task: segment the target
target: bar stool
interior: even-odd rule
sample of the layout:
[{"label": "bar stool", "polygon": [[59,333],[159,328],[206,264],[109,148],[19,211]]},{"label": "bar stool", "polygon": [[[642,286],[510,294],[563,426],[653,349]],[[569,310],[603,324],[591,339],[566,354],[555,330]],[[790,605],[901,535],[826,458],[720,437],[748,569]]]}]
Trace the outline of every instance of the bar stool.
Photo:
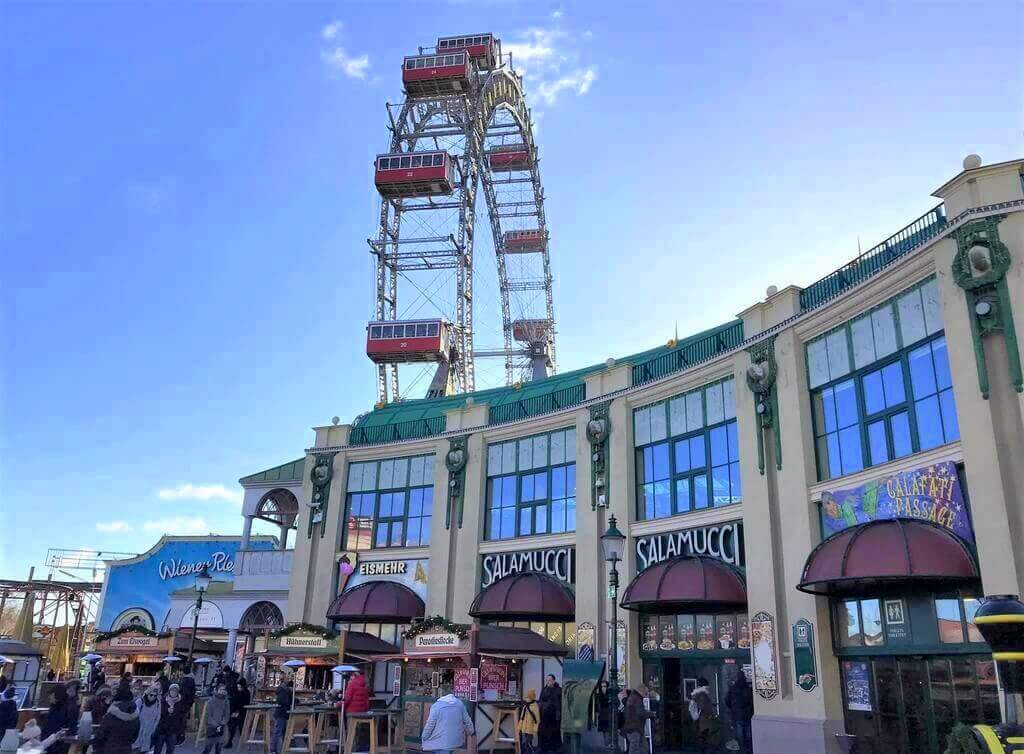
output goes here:
[{"label": "bar stool", "polygon": [[[340,749],[344,736],[343,712],[333,707],[314,707],[314,731],[317,750],[323,747],[324,751],[331,746],[336,746]],[[328,732],[333,729],[335,737],[329,737]]]},{"label": "bar stool", "polygon": [[356,713],[349,716],[349,723],[346,737],[345,750],[345,754],[352,754],[354,744],[358,729],[362,726],[368,727],[369,735],[369,754],[379,754],[377,742],[377,727],[376,723],[379,716],[368,713]]},{"label": "bar stool", "polygon": [[[490,744],[490,752],[493,752],[496,743],[512,743],[515,754],[521,754],[519,737],[517,734],[519,719],[519,710],[518,706],[496,706],[494,707],[495,715],[492,726],[492,734]],[[501,736],[501,725],[506,720],[511,721],[512,727],[512,737]]]},{"label": "bar stool", "polygon": [[[266,751],[270,751],[271,743],[271,712],[276,708],[264,706],[247,706],[245,716],[240,734],[240,747],[246,748],[252,745],[259,745]],[[258,736],[262,730],[262,737]]]},{"label": "bar stool", "polygon": [[[315,750],[316,745],[315,729],[313,723],[314,714],[312,708],[305,707],[292,709],[289,713],[281,749],[286,752],[297,752],[307,754]],[[300,740],[304,742],[304,746],[293,746],[294,740]]]}]

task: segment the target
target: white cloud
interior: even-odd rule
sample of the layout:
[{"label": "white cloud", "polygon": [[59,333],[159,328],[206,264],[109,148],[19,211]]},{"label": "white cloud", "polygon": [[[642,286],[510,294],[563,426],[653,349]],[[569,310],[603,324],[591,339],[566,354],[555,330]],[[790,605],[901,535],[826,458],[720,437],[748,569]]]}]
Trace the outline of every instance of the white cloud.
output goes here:
[{"label": "white cloud", "polygon": [[113,520],[115,521],[103,522],[98,522],[95,524],[95,528],[102,533],[125,533],[131,531],[132,527],[127,522],[120,520]]},{"label": "white cloud", "polygon": [[321,31],[321,37],[325,40],[333,40],[341,29],[342,27],[342,22],[338,20],[334,20],[325,26]]},{"label": "white cloud", "polygon": [[551,17],[556,20],[562,18],[563,14],[564,13],[560,10],[556,10],[552,12]]},{"label": "white cloud", "polygon": [[203,518],[195,517],[175,517],[163,519],[151,520],[143,523],[143,530],[165,534],[192,535],[209,533],[209,526]]},{"label": "white cloud", "polygon": [[[523,76],[527,84],[528,94],[532,92],[547,106],[554,105],[561,94],[574,92],[578,96],[586,95],[598,77],[596,67],[583,58],[588,48],[580,39],[589,40],[592,36],[588,31],[580,35],[557,28],[530,28],[511,41],[503,42],[503,51],[511,53],[513,65]],[[557,20],[561,17],[561,11],[555,11],[551,16]]]},{"label": "white cloud", "polygon": [[579,96],[586,94],[590,89],[597,76],[596,71],[592,68],[575,70],[554,80],[546,81],[540,81],[537,87],[537,93],[546,104],[551,105],[555,104],[559,94],[564,91],[573,91]]},{"label": "white cloud", "polygon": [[366,79],[367,73],[370,63],[369,57],[365,54],[355,57],[351,56],[340,46],[336,46],[331,50],[321,50],[321,57],[324,63],[348,77],[362,80]]},{"label": "white cloud", "polygon": [[242,491],[227,489],[223,484],[205,485],[195,485],[191,483],[183,483],[173,488],[160,489],[157,494],[161,500],[194,500],[205,501],[219,500],[234,503],[242,503]]}]

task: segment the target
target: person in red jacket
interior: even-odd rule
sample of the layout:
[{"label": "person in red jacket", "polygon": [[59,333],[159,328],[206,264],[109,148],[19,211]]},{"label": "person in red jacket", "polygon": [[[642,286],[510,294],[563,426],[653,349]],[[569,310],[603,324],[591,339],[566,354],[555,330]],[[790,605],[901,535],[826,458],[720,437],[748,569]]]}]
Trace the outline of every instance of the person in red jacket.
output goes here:
[{"label": "person in red jacket", "polygon": [[[365,677],[362,672],[357,672],[346,684],[343,700],[339,705],[343,705],[346,716],[368,712],[370,707],[369,700],[370,694]],[[354,751],[363,752],[369,751],[369,736],[362,725],[358,729],[356,739],[354,743]],[[352,723],[348,720],[345,725],[347,729]]]},{"label": "person in red jacket", "polygon": [[349,681],[346,687],[343,699],[346,714],[355,714],[367,712],[370,708],[369,699],[370,695],[365,676],[361,672],[357,672]]}]

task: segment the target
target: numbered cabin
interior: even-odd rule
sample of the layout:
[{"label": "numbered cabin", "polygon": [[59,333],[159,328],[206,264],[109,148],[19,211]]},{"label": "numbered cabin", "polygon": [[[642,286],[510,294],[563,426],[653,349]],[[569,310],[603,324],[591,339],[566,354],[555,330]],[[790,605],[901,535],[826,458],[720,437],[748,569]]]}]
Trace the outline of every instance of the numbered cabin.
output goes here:
[{"label": "numbered cabin", "polygon": [[551,321],[546,319],[517,319],[512,322],[512,331],[513,337],[516,341],[526,343],[532,343],[546,340],[550,337],[551,331]]},{"label": "numbered cabin", "polygon": [[483,69],[489,69],[494,68],[498,60],[497,44],[492,34],[480,34],[478,35],[451,37],[445,37],[437,39],[437,52],[446,54],[455,51],[466,51],[477,66]]},{"label": "numbered cabin", "polygon": [[367,326],[367,354],[371,360],[377,363],[415,362],[438,362],[448,359],[451,331],[450,323],[442,319],[425,319],[421,320],[389,321],[372,321]]},{"label": "numbered cabin", "polygon": [[405,58],[403,65],[403,83],[406,94],[412,97],[427,97],[462,94],[469,91],[471,70],[469,53],[464,51],[455,53],[411,56]]},{"label": "numbered cabin", "polygon": [[378,155],[375,164],[375,184],[380,194],[387,198],[409,198],[447,195],[451,194],[455,186],[454,169],[454,161],[448,153],[443,151],[402,153]]},{"label": "numbered cabin", "polygon": [[522,170],[530,170],[531,163],[529,147],[525,144],[513,144],[494,147],[487,152],[489,166],[492,172]]},{"label": "numbered cabin", "polygon": [[504,232],[504,249],[506,253],[530,253],[543,251],[546,245],[546,234],[538,229],[528,229],[524,230],[512,230]]}]

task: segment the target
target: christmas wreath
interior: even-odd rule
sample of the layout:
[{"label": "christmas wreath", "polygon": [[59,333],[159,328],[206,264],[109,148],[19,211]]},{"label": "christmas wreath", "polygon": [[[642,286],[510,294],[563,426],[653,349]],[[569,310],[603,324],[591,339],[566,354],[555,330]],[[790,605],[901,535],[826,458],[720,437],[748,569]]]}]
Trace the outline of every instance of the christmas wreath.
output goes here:
[{"label": "christmas wreath", "polygon": [[406,638],[412,638],[418,635],[432,631],[443,631],[454,634],[461,639],[466,639],[468,636],[468,630],[465,625],[454,623],[439,615],[425,618],[414,624],[402,634]]},{"label": "christmas wreath", "polygon": [[270,632],[271,638],[279,638],[300,631],[311,633],[329,640],[337,638],[338,634],[322,626],[305,623],[294,623],[280,630]]},{"label": "christmas wreath", "polygon": [[959,722],[951,731],[948,737],[947,746],[945,750],[945,754],[983,754],[983,750],[977,739],[971,726]]}]

